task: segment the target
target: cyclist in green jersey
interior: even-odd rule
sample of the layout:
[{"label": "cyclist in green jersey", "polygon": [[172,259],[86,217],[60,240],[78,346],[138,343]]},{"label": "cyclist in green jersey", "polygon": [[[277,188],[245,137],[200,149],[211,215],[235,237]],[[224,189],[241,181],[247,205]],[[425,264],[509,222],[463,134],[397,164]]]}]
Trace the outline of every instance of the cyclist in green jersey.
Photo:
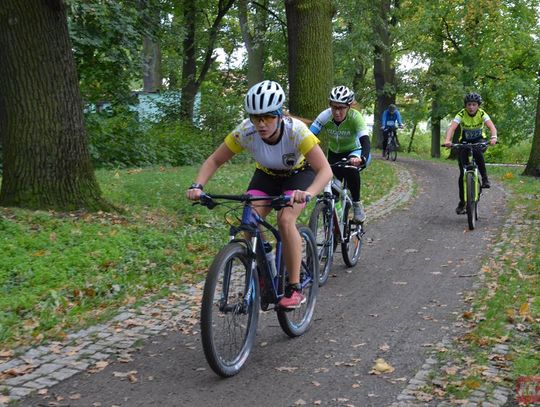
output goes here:
[{"label": "cyclist in green jersey", "polygon": [[[451,123],[446,133],[445,147],[450,148],[452,144],[452,139],[455,132],[459,126],[461,130],[460,139],[460,143],[477,143],[484,139],[483,134],[484,125],[491,131],[490,144],[495,145],[497,141],[497,130],[487,113],[483,110],[479,108],[482,102],[481,96],[477,93],[472,92],[466,95],[464,99],[464,103],[465,107],[459,111]],[[457,215],[466,213],[463,186],[464,168],[468,163],[468,151],[462,150],[458,158],[460,173],[458,184],[460,201],[456,210]],[[490,188],[490,183],[487,174],[483,152],[477,149],[473,149],[473,154],[482,178],[482,188]]]},{"label": "cyclist in green jersey", "polygon": [[[361,113],[350,107],[354,101],[354,93],[345,86],[337,86],[332,89],[329,96],[329,108],[320,113],[309,128],[316,135],[324,129],[328,136],[328,161],[332,164],[340,161],[344,158],[350,159],[351,164],[358,167],[366,166],[371,160],[369,134]],[[354,213],[353,222],[360,223],[365,222],[366,216],[360,199],[361,181],[359,172],[353,169],[339,168],[332,168],[335,176],[341,180],[345,179],[352,196]]]}]

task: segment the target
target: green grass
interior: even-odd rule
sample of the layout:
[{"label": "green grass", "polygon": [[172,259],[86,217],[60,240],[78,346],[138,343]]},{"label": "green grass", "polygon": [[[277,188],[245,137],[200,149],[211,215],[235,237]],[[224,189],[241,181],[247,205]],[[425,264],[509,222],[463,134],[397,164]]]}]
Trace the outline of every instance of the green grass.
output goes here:
[{"label": "green grass", "polygon": [[[131,170],[97,171],[97,177],[105,197],[124,210],[122,214],[96,213],[61,213],[0,208],[0,332],[0,342],[4,346],[14,347],[18,345],[39,343],[45,340],[62,338],[66,332],[110,318],[119,307],[128,304],[135,305],[146,294],[166,295],[166,286],[193,282],[202,279],[209,264],[218,249],[226,240],[228,230],[224,218],[225,209],[210,211],[185,200],[185,190],[194,178],[197,168],[193,167],[175,168],[151,168]],[[390,164],[375,161],[363,174],[363,197],[366,204],[380,199],[398,181]],[[221,169],[205,189],[217,193],[240,193],[245,190],[253,171],[253,164],[230,164]],[[306,222],[312,202],[301,219]]]}]

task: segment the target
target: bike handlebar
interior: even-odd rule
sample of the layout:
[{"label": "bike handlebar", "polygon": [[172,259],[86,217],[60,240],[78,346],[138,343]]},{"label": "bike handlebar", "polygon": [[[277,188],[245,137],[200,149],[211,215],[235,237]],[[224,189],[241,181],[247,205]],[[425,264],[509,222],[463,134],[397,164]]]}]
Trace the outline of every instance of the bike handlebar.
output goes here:
[{"label": "bike handlebar", "polygon": [[[291,195],[267,196],[253,196],[249,194],[233,195],[226,195],[214,194],[212,195],[204,193],[199,197],[199,202],[195,202],[194,204],[199,204],[212,209],[220,204],[214,200],[219,199],[240,202],[269,201],[271,201],[269,205],[271,207],[278,210],[290,206]],[[307,195],[306,202],[311,201],[311,196]]]},{"label": "bike handlebar", "polygon": [[351,164],[351,160],[346,158],[343,158],[342,160],[332,164],[329,165],[332,167],[341,168],[354,169],[358,171],[361,171],[366,168],[366,163],[364,163],[359,167],[356,166]]},{"label": "bike handlebar", "polygon": [[[472,148],[481,146],[485,147],[489,146],[489,143],[486,141],[480,141],[482,142],[472,143],[451,143],[451,146],[448,148]],[[446,148],[446,144],[442,144],[441,146]]]}]

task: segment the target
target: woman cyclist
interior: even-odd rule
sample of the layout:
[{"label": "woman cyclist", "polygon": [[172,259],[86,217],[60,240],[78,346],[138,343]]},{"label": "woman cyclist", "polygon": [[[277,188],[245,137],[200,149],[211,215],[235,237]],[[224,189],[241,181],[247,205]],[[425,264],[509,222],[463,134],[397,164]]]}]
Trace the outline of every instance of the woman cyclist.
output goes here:
[{"label": "woman cyclist", "polygon": [[[370,160],[370,141],[367,128],[361,113],[351,107],[354,101],[354,93],[345,86],[337,86],[332,89],[329,96],[329,108],[320,113],[309,129],[317,136],[323,128],[328,133],[328,161],[333,164],[345,158],[350,159],[351,164],[358,167],[365,166]],[[361,181],[359,172],[353,169],[341,168],[332,168],[335,176],[341,180],[345,179],[352,195],[354,212],[353,222],[360,223],[365,222],[366,216],[360,198]]]},{"label": "woman cyclist", "polygon": [[[483,139],[483,130],[484,124],[491,132],[490,145],[495,145],[497,141],[497,130],[487,113],[478,107],[482,104],[482,97],[477,93],[472,92],[466,95],[464,99],[464,103],[465,107],[458,112],[448,128],[444,145],[450,149],[454,133],[459,125],[461,129],[460,140],[461,143],[477,143]],[[467,163],[469,153],[465,150],[461,150],[458,159],[460,174],[458,182],[459,188],[459,196],[460,200],[456,210],[457,215],[466,213],[463,184],[464,168]],[[487,174],[483,152],[478,149],[474,149],[473,154],[482,178],[482,188],[490,188],[490,183]]]},{"label": "woman cyclist", "polygon": [[[296,228],[296,221],[308,198],[321,192],[332,176],[331,170],[317,139],[301,121],[284,115],[282,107],[285,99],[284,91],[277,82],[266,80],[251,87],[245,97],[244,105],[249,117],[240,123],[202,165],[194,182],[186,193],[189,200],[198,200],[205,185],[216,171],[221,166],[242,150],[247,150],[256,162],[256,168],[246,192],[254,196],[268,196],[284,194],[290,195],[292,207],[287,207],[280,210],[277,217],[278,228],[283,240],[283,254],[289,278],[285,296],[280,300],[279,305],[284,308],[297,308],[306,300],[300,291],[301,238]],[[272,210],[264,206],[256,209],[263,218]]]}]

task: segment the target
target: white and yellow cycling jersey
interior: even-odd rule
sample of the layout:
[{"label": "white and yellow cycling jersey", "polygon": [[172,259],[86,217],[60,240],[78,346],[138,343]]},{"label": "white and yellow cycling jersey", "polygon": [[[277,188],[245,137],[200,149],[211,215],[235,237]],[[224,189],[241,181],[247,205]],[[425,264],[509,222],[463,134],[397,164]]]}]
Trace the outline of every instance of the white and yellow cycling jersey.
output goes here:
[{"label": "white and yellow cycling jersey", "polygon": [[283,171],[291,171],[303,167],[306,154],[316,145],[321,141],[311,132],[303,122],[292,117],[284,116],[282,122],[282,133],[278,142],[272,145],[265,142],[258,134],[255,127],[248,118],[245,120],[230,133],[226,136],[225,141],[226,146],[234,153],[239,153],[244,150],[248,151],[256,162],[258,168],[266,172],[272,173],[272,170]]}]

